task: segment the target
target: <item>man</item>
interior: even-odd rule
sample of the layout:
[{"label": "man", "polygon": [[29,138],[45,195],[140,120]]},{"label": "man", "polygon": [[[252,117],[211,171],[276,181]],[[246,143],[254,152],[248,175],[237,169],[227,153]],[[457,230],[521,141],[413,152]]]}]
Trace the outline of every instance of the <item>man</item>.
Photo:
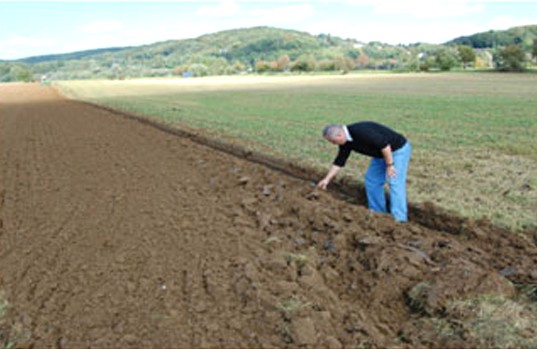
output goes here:
[{"label": "man", "polygon": [[325,189],[332,179],[345,164],[351,152],[354,151],[372,157],[369,167],[365,175],[365,186],[368,204],[371,211],[386,213],[386,200],[384,192],[384,185],[388,181],[390,197],[390,214],[399,222],[407,222],[406,178],[411,152],[411,145],[402,135],[385,126],[374,122],[365,121],[347,125],[327,125],[323,131],[323,137],[331,143],[339,146],[339,151],[328,174],[318,183],[318,187]]}]

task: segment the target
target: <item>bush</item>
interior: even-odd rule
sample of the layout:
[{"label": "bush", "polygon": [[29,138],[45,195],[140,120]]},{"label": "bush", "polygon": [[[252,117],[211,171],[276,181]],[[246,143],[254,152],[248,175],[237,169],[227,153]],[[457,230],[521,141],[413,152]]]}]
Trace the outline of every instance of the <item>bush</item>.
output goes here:
[{"label": "bush", "polygon": [[32,71],[21,66],[15,66],[11,68],[10,73],[9,72],[10,77],[5,80],[9,81],[16,81],[29,82],[33,81],[33,75],[34,75]]},{"label": "bush", "polygon": [[322,71],[332,71],[336,70],[336,66],[334,61],[332,60],[321,60],[323,61],[319,61],[317,65],[317,70]]},{"label": "bush", "polygon": [[263,73],[269,71],[270,71],[271,67],[269,62],[262,60],[258,61],[257,61],[255,65],[255,68],[258,73]]},{"label": "bush", "polygon": [[291,69],[293,71],[304,72],[308,72],[316,70],[315,69],[316,64],[315,60],[308,57],[300,57],[292,64]]},{"label": "bush", "polygon": [[209,71],[207,66],[203,64],[198,63],[194,63],[189,66],[189,70],[192,74],[193,76],[198,77],[207,76]]}]

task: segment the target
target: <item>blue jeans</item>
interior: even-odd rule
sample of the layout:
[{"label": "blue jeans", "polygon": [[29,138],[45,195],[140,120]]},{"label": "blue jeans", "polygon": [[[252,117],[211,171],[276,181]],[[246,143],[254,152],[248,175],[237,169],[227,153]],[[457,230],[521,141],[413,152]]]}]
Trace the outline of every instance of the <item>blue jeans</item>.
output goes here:
[{"label": "blue jeans", "polygon": [[395,178],[386,178],[386,166],[384,158],[372,158],[370,165],[365,176],[365,186],[368,203],[369,208],[373,211],[383,213],[387,213],[386,204],[386,199],[384,191],[384,186],[386,182],[389,184],[390,206],[390,213],[398,222],[407,222],[407,216],[406,180],[407,176],[407,172],[411,154],[411,146],[408,140],[403,147],[392,153],[396,174]]}]

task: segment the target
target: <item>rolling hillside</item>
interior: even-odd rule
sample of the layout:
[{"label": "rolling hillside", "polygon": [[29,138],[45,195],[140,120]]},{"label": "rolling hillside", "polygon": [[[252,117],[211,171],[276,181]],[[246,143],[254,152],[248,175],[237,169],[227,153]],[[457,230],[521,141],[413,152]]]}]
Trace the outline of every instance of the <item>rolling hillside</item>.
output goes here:
[{"label": "rolling hillside", "polygon": [[135,47],[113,48],[108,48],[76,52],[67,54],[39,56],[21,59],[16,61],[27,63],[40,63],[58,60],[67,61],[71,60],[98,59],[104,56],[110,56],[117,59],[146,60],[154,56],[161,56],[180,64],[194,57],[222,57],[229,60],[235,60],[248,61],[262,59],[274,59],[284,52],[294,59],[302,54],[330,55],[329,51],[335,47],[342,48],[349,47],[354,41],[341,39],[327,35],[313,36],[304,32],[266,27],[255,27],[253,28],[229,30],[201,36],[197,38],[180,40],[172,40]]},{"label": "rolling hillside", "polygon": [[186,74],[190,76],[223,75],[254,72],[311,71],[322,71],[345,72],[356,69],[380,69],[408,71],[443,69],[440,63],[440,55],[452,61],[448,69],[462,65],[458,57],[456,45],[468,45],[478,49],[499,47],[514,43],[520,44],[527,52],[531,52],[533,43],[537,35],[537,26],[516,27],[505,31],[492,31],[455,39],[443,45],[435,45],[419,43],[406,46],[396,46],[375,42],[364,43],[354,39],[344,39],[327,34],[313,35],[304,32],[268,27],[259,27],[229,30],[184,40],[173,40],[135,47],[106,48],[63,54],[31,57],[14,61],[0,61],[0,82],[19,81],[29,81],[44,75],[56,80],[77,79],[116,79],[180,75]]},{"label": "rolling hillside", "polygon": [[484,48],[491,48],[505,46],[512,44],[520,45],[525,49],[530,49],[534,44],[534,42],[537,38],[537,25],[514,27],[507,30],[499,31],[490,30],[490,31],[478,33],[468,36],[464,36],[456,38],[446,43],[446,45],[467,45],[472,47],[481,49]]},{"label": "rolling hillside", "polygon": [[66,61],[73,60],[86,59],[96,55],[115,52],[128,50],[132,47],[117,47],[115,48],[108,48],[89,50],[75,52],[63,54],[55,54],[51,55],[35,56],[21,59],[16,61],[27,63],[40,63],[54,61]]}]

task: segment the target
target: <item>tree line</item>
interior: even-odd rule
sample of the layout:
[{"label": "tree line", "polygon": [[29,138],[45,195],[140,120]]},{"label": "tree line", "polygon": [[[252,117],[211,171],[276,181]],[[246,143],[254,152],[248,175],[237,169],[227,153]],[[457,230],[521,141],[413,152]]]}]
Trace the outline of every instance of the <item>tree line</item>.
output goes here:
[{"label": "tree line", "polygon": [[[489,48],[473,47],[473,41],[454,41],[443,45],[419,44],[407,45],[389,45],[378,42],[362,43],[355,40],[346,40],[324,34],[315,36],[294,31],[262,27],[216,33],[189,40],[173,41],[138,47],[102,49],[62,55],[35,57],[25,60],[0,62],[0,82],[21,81],[33,81],[44,76],[53,80],[84,79],[119,79],[174,76],[193,77],[213,75],[325,72],[347,73],[358,70],[387,70],[403,72],[428,71],[447,71],[455,69],[494,69],[502,71],[522,71],[535,65],[537,57],[537,38],[528,46],[527,41]],[[457,44],[457,42],[465,42],[470,44]]]}]

